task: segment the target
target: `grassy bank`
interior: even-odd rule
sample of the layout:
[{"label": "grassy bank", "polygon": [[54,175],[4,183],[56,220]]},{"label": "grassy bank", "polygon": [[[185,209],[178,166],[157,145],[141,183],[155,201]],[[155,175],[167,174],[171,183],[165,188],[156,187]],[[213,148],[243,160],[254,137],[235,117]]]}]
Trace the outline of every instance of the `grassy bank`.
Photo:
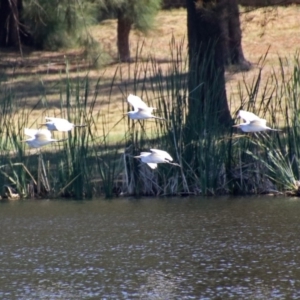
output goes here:
[{"label": "grassy bank", "polygon": [[[113,77],[110,85],[112,90],[118,87],[125,96],[132,92],[137,93],[150,105],[157,104],[158,114],[167,120],[132,121],[123,115],[128,109],[128,105],[120,102],[118,115],[114,107],[114,122],[109,121],[110,105],[113,101],[113,94],[106,96],[106,111],[95,111],[95,104],[102,100],[102,89],[107,89],[107,83],[102,84],[101,78],[92,87],[88,74],[84,77],[70,78],[67,63],[65,75],[62,75],[60,85],[59,116],[65,117],[74,123],[87,124],[87,128],[78,128],[67,134],[55,133],[55,138],[64,138],[65,140],[43,148],[41,152],[30,150],[24,142],[24,127],[38,128],[42,116],[53,115],[52,109],[42,100],[37,103],[43,115],[34,120],[31,116],[34,109],[20,108],[14,100],[15,96],[12,90],[2,87],[1,115],[0,122],[2,132],[0,142],[1,155],[0,184],[3,188],[2,194],[8,197],[70,197],[79,199],[102,195],[109,197],[116,195],[186,195],[250,194],[287,192],[298,195],[300,137],[299,116],[300,66],[299,56],[295,55],[293,62],[279,58],[280,72],[273,70],[267,80],[261,82],[263,65],[251,85],[244,81],[237,83],[240,91],[238,102],[229,98],[229,103],[253,112],[267,119],[270,126],[283,129],[282,131],[257,134],[244,134],[232,128],[225,129],[212,119],[197,122],[197,136],[191,137],[185,127],[185,121],[189,108],[187,104],[188,93],[185,73],[186,61],[182,54],[182,48],[173,43],[169,67],[163,72],[158,62],[151,57],[143,61],[138,60],[134,65],[133,91],[127,90],[127,78],[116,84]],[[150,148],[156,148],[168,151],[181,168],[169,165],[161,165],[154,171],[132,157]],[[287,63],[291,64],[292,72],[285,72]],[[117,125],[119,135],[112,134]],[[116,72],[122,73],[122,69],[117,68]]]}]

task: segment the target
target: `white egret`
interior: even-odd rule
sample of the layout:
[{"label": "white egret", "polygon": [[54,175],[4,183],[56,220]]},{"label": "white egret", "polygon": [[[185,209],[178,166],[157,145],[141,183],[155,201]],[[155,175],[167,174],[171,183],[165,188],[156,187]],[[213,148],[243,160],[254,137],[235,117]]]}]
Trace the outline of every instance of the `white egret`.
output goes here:
[{"label": "white egret", "polygon": [[253,113],[241,110],[240,110],[238,114],[238,116],[244,120],[246,122],[244,123],[238,124],[233,126],[233,127],[237,127],[241,129],[244,132],[259,132],[269,130],[275,131],[279,131],[281,130],[271,128],[265,125],[267,121],[264,119],[259,118],[258,116]]},{"label": "white egret", "polygon": [[176,163],[172,163],[173,159],[167,152],[162,150],[156,149],[150,149],[151,152],[141,152],[139,156],[133,156],[136,158],[140,158],[142,162],[147,164],[151,169],[156,169],[158,163],[166,163],[181,167],[180,166],[180,165]]},{"label": "white egret", "polygon": [[84,127],[87,125],[76,125],[72,123],[65,119],[61,118],[49,117],[45,117],[46,121],[46,123],[40,124],[47,126],[47,129],[51,131],[57,131],[66,132],[71,130],[75,127]]},{"label": "white egret", "polygon": [[29,136],[30,138],[24,141],[25,142],[31,147],[34,148],[39,148],[54,142],[60,141],[51,137],[51,131],[50,131],[46,129],[33,129],[25,128],[24,131],[25,135]]},{"label": "white egret", "polygon": [[159,117],[153,115],[152,113],[155,108],[153,107],[149,107],[140,97],[130,94],[127,99],[128,102],[134,107],[134,111],[131,111],[127,112],[127,114],[130,118],[131,119],[139,119],[137,120],[144,119],[148,119],[152,118],[164,120],[166,119]]}]

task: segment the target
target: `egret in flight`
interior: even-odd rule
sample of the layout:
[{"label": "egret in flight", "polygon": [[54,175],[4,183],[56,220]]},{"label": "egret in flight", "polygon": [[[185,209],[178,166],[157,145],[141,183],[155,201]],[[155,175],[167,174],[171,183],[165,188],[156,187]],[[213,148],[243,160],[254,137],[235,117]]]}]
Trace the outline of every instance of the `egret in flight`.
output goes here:
[{"label": "egret in flight", "polygon": [[76,125],[72,123],[65,119],[61,118],[49,117],[45,117],[46,121],[46,123],[40,124],[46,126],[48,130],[53,131],[57,131],[66,132],[71,130],[75,127],[84,127],[87,125]]},{"label": "egret in flight", "polygon": [[140,158],[142,162],[147,164],[151,169],[156,169],[158,163],[166,163],[181,167],[180,166],[180,165],[176,163],[173,163],[173,158],[165,151],[157,149],[150,149],[151,152],[141,152],[139,156],[133,156],[136,158]]},{"label": "egret in flight", "polygon": [[144,119],[148,119],[152,118],[164,120],[166,119],[159,117],[153,115],[152,113],[155,108],[153,107],[149,107],[140,97],[130,94],[127,99],[128,102],[133,106],[134,110],[135,111],[131,111],[127,112],[127,114],[130,118],[131,119],[137,119],[139,120]]},{"label": "egret in flight", "polygon": [[245,121],[245,123],[238,124],[233,126],[233,127],[237,127],[241,129],[244,132],[259,132],[269,130],[275,131],[279,131],[281,130],[271,128],[266,125],[266,120],[259,117],[253,113],[242,110],[240,110],[238,114],[239,117]]},{"label": "egret in flight", "polygon": [[47,145],[53,142],[55,142],[60,141],[51,137],[51,131],[50,131],[46,129],[33,129],[25,128],[24,131],[25,135],[31,137],[24,141],[25,142],[31,147],[34,148],[39,148]]}]

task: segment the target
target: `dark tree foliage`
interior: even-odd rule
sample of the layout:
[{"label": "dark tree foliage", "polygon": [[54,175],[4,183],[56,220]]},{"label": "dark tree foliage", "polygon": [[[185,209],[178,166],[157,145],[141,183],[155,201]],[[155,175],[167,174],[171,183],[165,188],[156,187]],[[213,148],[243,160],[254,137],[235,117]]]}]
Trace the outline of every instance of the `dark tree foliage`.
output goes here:
[{"label": "dark tree foliage", "polygon": [[87,35],[86,26],[92,22],[94,13],[93,8],[96,5],[89,1],[67,0],[38,0],[34,1],[28,0],[0,0],[0,47],[18,47],[22,53],[22,45],[29,45],[39,49],[48,49],[55,50],[62,47],[70,47],[81,43],[84,44],[89,37]]}]

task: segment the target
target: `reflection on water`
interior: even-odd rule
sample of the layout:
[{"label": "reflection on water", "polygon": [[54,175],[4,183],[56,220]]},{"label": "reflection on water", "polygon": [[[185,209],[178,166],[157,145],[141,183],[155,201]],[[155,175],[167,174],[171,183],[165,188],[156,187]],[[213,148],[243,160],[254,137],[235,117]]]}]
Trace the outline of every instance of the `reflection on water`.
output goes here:
[{"label": "reflection on water", "polygon": [[300,200],[285,198],[219,198],[195,199],[145,199],[141,200],[119,199],[112,201],[71,202],[61,201],[36,201],[5,203],[0,204],[0,299],[181,299],[300,299],[300,241],[299,237],[300,221]]}]

